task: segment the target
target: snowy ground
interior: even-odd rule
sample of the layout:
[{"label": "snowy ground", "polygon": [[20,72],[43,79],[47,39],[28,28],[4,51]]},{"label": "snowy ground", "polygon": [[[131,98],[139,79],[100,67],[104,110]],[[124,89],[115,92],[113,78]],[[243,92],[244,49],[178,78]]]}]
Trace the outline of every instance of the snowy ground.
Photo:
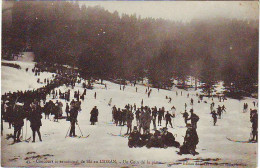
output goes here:
[{"label": "snowy ground", "polygon": [[[70,125],[69,121],[61,120],[57,123],[43,117],[41,130],[43,142],[39,142],[38,137],[36,137],[36,143],[30,143],[22,142],[11,146],[12,140],[6,140],[6,134],[13,133],[13,129],[8,129],[8,123],[4,123],[4,134],[2,137],[2,166],[68,166],[72,167],[79,166],[97,166],[110,167],[115,166],[150,167],[185,166],[202,167],[198,164],[203,164],[204,167],[229,166],[234,167],[256,167],[257,159],[257,144],[231,142],[225,138],[228,137],[237,140],[248,140],[251,132],[251,124],[249,120],[249,112],[242,113],[243,103],[248,102],[249,108],[254,108],[252,102],[258,100],[249,98],[240,101],[232,99],[219,103],[216,98],[214,100],[216,108],[218,104],[226,106],[227,110],[222,119],[218,120],[217,126],[213,126],[212,118],[210,114],[210,107],[211,99],[203,98],[209,103],[197,103],[198,98],[194,95],[199,91],[183,91],[182,97],[179,89],[175,88],[171,91],[153,89],[150,99],[145,93],[146,86],[138,85],[138,93],[135,92],[135,87],[127,85],[124,91],[119,89],[119,85],[106,81],[107,87],[107,91],[103,85],[95,84],[93,90],[87,90],[87,94],[85,100],[82,104],[82,110],[79,114],[78,119],[80,127],[84,135],[90,135],[88,139],[80,138],[64,138]],[[146,147],[140,148],[128,148],[127,144],[128,142],[127,138],[109,135],[108,133],[118,134],[122,133],[126,133],[126,127],[118,127],[111,123],[112,114],[110,109],[114,105],[123,109],[126,104],[135,104],[140,107],[142,98],[144,101],[144,105],[161,107],[164,106],[167,111],[174,105],[177,110],[177,115],[174,121],[174,128],[169,128],[169,131],[177,135],[176,140],[182,144],[185,134],[184,121],[180,112],[184,112],[184,104],[188,103],[188,110],[192,107],[189,102],[191,97],[194,99],[194,112],[200,116],[197,130],[199,138],[199,143],[197,147],[198,156],[186,155],[181,156],[176,154],[177,148],[158,149],[154,148],[148,149]],[[37,88],[43,86],[35,81],[38,79],[31,72],[34,63],[16,63],[22,65],[22,70],[2,66],[2,94],[7,91],[26,90],[30,88]],[[89,121],[90,117],[90,110],[96,105],[99,110],[99,116],[97,125],[92,126]],[[31,137],[30,123],[25,121],[25,125],[23,129],[23,134],[25,137],[27,127],[27,137]],[[82,93],[84,91],[81,84],[70,91],[78,90]],[[42,82],[44,77],[51,77],[51,73],[45,73],[40,76]],[[116,161],[117,164],[110,163],[104,164],[101,160]],[[172,99],[172,104],[164,98],[169,95]],[[57,89],[65,90],[70,89],[63,86]],[[108,106],[109,99],[112,98],[112,106]],[[30,73],[25,72],[26,67],[30,67]],[[76,127],[76,134],[80,135],[78,127]],[[97,94],[97,99],[93,99],[95,91]],[[62,101],[65,109],[66,102]],[[190,98],[186,98],[189,92]],[[133,123],[135,126],[136,122],[134,119]],[[163,126],[165,126],[165,121],[163,121]],[[178,90],[178,96],[175,95]]]}]

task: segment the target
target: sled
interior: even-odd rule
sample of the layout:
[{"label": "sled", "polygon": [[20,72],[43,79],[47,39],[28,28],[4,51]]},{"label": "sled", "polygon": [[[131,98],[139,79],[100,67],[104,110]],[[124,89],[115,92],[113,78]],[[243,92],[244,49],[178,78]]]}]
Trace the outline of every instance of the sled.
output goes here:
[{"label": "sled", "polygon": [[251,140],[244,141],[234,140],[230,138],[226,137],[229,141],[240,143],[257,143],[257,141],[249,141]]}]

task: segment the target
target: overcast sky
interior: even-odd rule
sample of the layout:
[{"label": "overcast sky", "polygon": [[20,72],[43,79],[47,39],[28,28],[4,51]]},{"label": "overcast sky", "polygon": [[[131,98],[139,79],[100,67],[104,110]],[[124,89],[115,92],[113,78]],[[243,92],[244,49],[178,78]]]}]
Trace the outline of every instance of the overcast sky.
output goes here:
[{"label": "overcast sky", "polygon": [[223,17],[234,18],[249,19],[247,18],[253,19],[257,19],[259,14],[258,13],[258,2],[240,1],[194,1],[188,1],[190,2],[184,1],[86,1],[82,2],[81,0],[80,5],[84,4],[87,6],[93,6],[98,5],[112,12],[116,10],[121,14],[123,13],[140,15],[142,18],[146,17],[161,18],[173,20],[184,21],[189,21],[193,19],[201,18]]}]

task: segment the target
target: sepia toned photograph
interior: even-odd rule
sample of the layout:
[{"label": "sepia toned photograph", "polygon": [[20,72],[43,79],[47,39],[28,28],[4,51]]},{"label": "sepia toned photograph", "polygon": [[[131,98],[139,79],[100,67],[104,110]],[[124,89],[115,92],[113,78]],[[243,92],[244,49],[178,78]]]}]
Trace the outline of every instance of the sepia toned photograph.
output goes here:
[{"label": "sepia toned photograph", "polygon": [[259,28],[259,3],[255,1],[22,1],[2,1],[1,58],[1,167],[131,167],[158,168],[173,167],[238,167],[253,168],[258,167],[258,92]]}]

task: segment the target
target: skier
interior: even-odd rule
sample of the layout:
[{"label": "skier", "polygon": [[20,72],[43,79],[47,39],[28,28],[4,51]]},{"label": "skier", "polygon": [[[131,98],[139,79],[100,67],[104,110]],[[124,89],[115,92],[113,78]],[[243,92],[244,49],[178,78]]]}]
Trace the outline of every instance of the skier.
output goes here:
[{"label": "skier", "polygon": [[[127,134],[131,133],[132,131],[132,121],[134,118],[133,113],[130,111],[128,111],[127,116],[127,133],[125,134]],[[128,132],[129,130],[129,133]]]},{"label": "skier", "polygon": [[155,131],[156,129],[156,120],[158,112],[157,112],[156,108],[157,107],[153,108],[152,115],[153,120],[152,118],[154,129]]},{"label": "skier", "polygon": [[15,116],[16,116],[13,121],[14,129],[14,143],[17,142],[21,142],[20,138],[21,130],[24,125],[24,120],[23,122],[24,117],[23,108],[21,103],[16,103],[16,105],[14,109]]},{"label": "skier", "polygon": [[158,126],[161,126],[161,122],[164,114],[161,108],[159,108],[158,115]]},{"label": "skier", "polygon": [[95,91],[94,98],[95,98],[95,100],[97,95]]},{"label": "skier", "polygon": [[173,98],[169,97],[169,102],[167,103],[171,103],[172,99]]},{"label": "skier", "polygon": [[189,115],[185,109],[185,112],[184,113],[180,113],[182,114],[186,125],[187,125],[188,117]]},{"label": "skier", "polygon": [[191,109],[190,112],[191,113],[190,118],[186,119],[189,120],[191,120],[191,125],[193,129],[196,129],[197,127],[197,122],[199,121],[199,117],[194,113],[193,114],[193,109]]},{"label": "skier", "polygon": [[226,113],[226,109],[224,105],[222,107],[222,112],[225,111]]},{"label": "skier", "polygon": [[136,123],[138,127],[140,123],[139,124],[140,120],[140,112],[141,114],[140,109],[139,107],[135,113],[136,119]]},{"label": "skier", "polygon": [[219,116],[219,119],[221,119],[222,109],[220,106],[221,105],[218,105],[217,112]]},{"label": "skier", "polygon": [[191,98],[191,105],[193,105],[193,98]]},{"label": "skier", "polygon": [[173,106],[171,109],[171,113],[173,117],[172,116],[173,123],[174,125],[174,119],[176,116],[176,108]]},{"label": "skier", "polygon": [[256,141],[257,143],[258,139],[258,117],[257,110],[251,110],[250,120],[252,124],[252,134],[253,136],[251,140],[249,141]]},{"label": "skier", "polygon": [[31,142],[35,142],[35,133],[36,131],[39,137],[39,140],[42,141],[41,137],[40,128],[42,126],[41,119],[42,118],[41,114],[36,111],[37,110],[32,110],[31,115],[30,113],[29,119],[31,123],[30,127],[31,127],[33,134],[33,141]]},{"label": "skier", "polygon": [[173,128],[171,120],[171,118],[172,118],[174,117],[170,114],[169,114],[168,110],[166,116],[165,114],[166,124],[166,129],[169,122],[171,126]]},{"label": "skier", "polygon": [[98,111],[97,106],[94,106],[94,107],[90,113],[91,115],[90,119],[91,125],[95,125],[95,122],[98,122]]},{"label": "skier", "polygon": [[214,127],[217,121],[217,114],[215,110],[214,110],[211,112],[214,124]]},{"label": "skier", "polygon": [[70,118],[69,116],[70,119],[71,127],[69,135],[71,138],[72,136],[75,137],[76,136],[75,131],[75,124],[77,124],[77,121],[78,111],[75,105],[72,106],[71,104],[72,109],[71,107],[70,114]]}]

